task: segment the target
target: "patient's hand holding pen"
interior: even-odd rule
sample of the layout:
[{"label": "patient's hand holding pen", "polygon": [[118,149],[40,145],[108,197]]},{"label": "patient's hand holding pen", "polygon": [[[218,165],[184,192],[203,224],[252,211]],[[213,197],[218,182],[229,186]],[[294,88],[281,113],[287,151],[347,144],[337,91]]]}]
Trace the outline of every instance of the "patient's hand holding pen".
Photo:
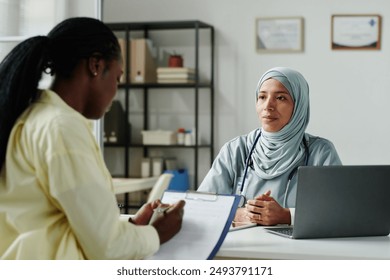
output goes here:
[{"label": "patient's hand holding pen", "polygon": [[154,212],[149,222],[150,225],[154,223],[156,219],[162,215],[165,216],[166,212],[173,206],[169,204],[164,204],[159,206],[153,210]]}]

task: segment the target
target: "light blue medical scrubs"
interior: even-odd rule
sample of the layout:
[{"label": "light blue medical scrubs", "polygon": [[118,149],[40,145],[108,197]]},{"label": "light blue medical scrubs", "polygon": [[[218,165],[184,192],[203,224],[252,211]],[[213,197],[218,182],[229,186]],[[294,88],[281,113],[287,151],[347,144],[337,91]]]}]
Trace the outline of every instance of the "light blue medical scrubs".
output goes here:
[{"label": "light blue medical scrubs", "polygon": [[[249,143],[253,143],[255,138],[260,131],[257,129],[246,135],[240,136],[224,144],[205,178],[199,187],[197,191],[214,192],[220,194],[236,194],[240,188],[244,173],[246,159],[250,151],[251,147]],[[249,167],[243,193],[247,199],[251,199],[270,190],[272,196],[281,206],[289,208],[295,208],[297,181],[297,177],[295,173],[289,185],[288,178],[295,168],[295,166],[288,171],[277,177],[267,180],[263,179],[256,175],[253,169]],[[307,166],[342,165],[341,161],[333,144],[328,140],[305,133],[305,137],[308,144],[308,160],[306,154],[298,165],[304,165],[307,159]]]}]

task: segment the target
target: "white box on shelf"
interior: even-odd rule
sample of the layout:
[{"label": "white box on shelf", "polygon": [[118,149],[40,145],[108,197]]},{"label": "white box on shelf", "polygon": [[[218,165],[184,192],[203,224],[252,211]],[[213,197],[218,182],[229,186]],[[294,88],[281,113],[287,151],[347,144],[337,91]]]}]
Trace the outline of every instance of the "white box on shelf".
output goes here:
[{"label": "white box on shelf", "polygon": [[142,131],[143,144],[146,145],[173,145],[177,143],[177,139],[176,134],[174,131],[154,130],[150,130],[146,131]]}]

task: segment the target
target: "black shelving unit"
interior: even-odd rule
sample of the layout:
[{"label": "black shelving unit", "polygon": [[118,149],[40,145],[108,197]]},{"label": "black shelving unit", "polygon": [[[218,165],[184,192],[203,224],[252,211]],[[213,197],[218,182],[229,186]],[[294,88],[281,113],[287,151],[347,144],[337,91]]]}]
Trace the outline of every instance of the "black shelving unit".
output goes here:
[{"label": "black shelving unit", "polygon": [[[189,21],[176,21],[154,22],[136,22],[106,23],[114,32],[124,32],[124,37],[126,44],[125,52],[129,54],[129,42],[132,37],[131,32],[142,32],[144,38],[149,38],[149,31],[168,30],[186,30],[194,32],[194,56],[195,82],[190,84],[165,84],[154,83],[134,84],[130,82],[128,74],[126,75],[124,83],[118,86],[125,92],[125,114],[129,117],[129,95],[131,90],[141,90],[143,93],[143,130],[149,130],[149,94],[151,90],[158,89],[181,89],[185,90],[192,89],[195,96],[194,100],[194,113],[195,142],[192,146],[172,145],[167,146],[159,145],[144,145],[140,143],[132,143],[128,129],[125,131],[124,144],[119,145],[115,144],[106,143],[105,147],[124,147],[124,177],[129,177],[129,148],[134,148],[143,149],[143,155],[147,158],[149,149],[192,149],[194,152],[194,183],[195,189],[198,185],[199,153],[199,149],[209,149],[210,161],[210,165],[214,157],[214,138],[213,134],[214,128],[214,30],[213,26],[197,20]],[[209,90],[210,99],[210,138],[208,143],[200,145],[198,137],[199,129],[199,92],[201,89]],[[200,30],[209,30],[210,38],[210,76],[207,82],[201,82],[199,74],[199,64]],[[127,60],[124,65],[126,73],[130,73],[130,60],[131,56],[127,55]],[[125,204],[128,200],[126,195]]]}]

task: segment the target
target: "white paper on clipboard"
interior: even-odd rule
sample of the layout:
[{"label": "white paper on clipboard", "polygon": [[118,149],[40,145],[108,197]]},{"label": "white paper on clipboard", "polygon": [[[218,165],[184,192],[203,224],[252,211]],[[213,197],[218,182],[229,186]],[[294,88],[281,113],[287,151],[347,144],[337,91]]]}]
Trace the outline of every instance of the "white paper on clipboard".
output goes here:
[{"label": "white paper on clipboard", "polygon": [[162,198],[162,203],[174,203],[180,200],[185,200],[183,223],[180,232],[167,242],[162,244],[158,252],[149,259],[169,260],[178,259],[186,260],[191,259],[204,260],[213,258],[219,249],[228,231],[235,214],[239,201],[239,197],[235,195],[221,195],[192,192],[176,192],[166,191]]}]

